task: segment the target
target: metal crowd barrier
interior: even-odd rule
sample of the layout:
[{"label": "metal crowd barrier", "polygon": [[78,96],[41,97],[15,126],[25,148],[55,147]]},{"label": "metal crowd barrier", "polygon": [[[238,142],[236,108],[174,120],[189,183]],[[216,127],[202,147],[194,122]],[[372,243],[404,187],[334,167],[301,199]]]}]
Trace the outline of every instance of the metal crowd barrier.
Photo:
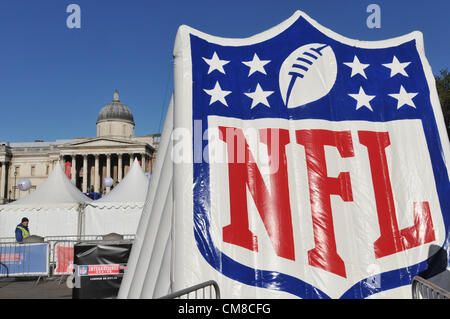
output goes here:
[{"label": "metal crowd barrier", "polygon": [[[211,280],[206,282],[184,289],[159,298],[160,299],[178,299],[176,298],[185,299],[190,299],[190,297],[197,299],[220,299],[220,290],[218,284],[213,280]],[[213,297],[213,289],[214,291],[214,298]]]},{"label": "metal crowd barrier", "polygon": [[447,291],[437,286],[431,282],[419,276],[414,276],[412,283],[412,293],[413,299],[450,299],[450,292]]},{"label": "metal crowd barrier", "polygon": [[[50,245],[50,265],[51,275],[57,276],[58,275],[68,275],[72,274],[73,258],[73,250],[76,243],[103,240],[106,235],[83,235],[81,236],[53,236],[45,237],[45,242],[48,242]],[[126,235],[122,235],[123,240],[134,240],[135,235],[128,234]]]},{"label": "metal crowd barrier", "polygon": [[36,276],[44,276],[48,274],[49,270],[49,262],[48,258],[49,250],[49,243],[34,243],[17,245],[15,242],[8,242],[4,241],[0,243],[0,277],[13,277]]},{"label": "metal crowd barrier", "polygon": [[[17,244],[14,237],[4,238],[0,238],[0,277],[38,276],[58,276],[71,275],[73,271],[73,254],[75,243],[94,241],[105,240],[112,235],[108,235],[56,236],[48,236],[43,238],[43,243],[31,243]],[[126,240],[134,240],[135,235],[129,234],[124,235],[120,235],[121,239]],[[34,268],[39,268],[40,272],[36,272]]]}]

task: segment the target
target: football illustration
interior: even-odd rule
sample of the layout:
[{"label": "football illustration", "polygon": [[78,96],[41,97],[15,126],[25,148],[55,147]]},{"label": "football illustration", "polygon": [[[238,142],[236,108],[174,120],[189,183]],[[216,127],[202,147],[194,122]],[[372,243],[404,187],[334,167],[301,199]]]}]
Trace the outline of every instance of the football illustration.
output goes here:
[{"label": "football illustration", "polygon": [[337,73],[337,66],[335,54],[330,46],[326,44],[312,43],[300,47],[291,53],[282,64],[279,74],[279,81],[280,91],[285,105],[289,108],[295,108],[317,100],[328,94],[335,82]]}]

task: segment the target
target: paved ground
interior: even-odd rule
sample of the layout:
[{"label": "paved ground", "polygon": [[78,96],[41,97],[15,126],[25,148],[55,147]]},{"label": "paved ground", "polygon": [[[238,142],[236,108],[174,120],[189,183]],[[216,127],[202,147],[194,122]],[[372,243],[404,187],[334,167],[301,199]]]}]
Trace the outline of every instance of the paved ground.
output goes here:
[{"label": "paved ground", "polygon": [[43,278],[38,281],[37,278],[20,279],[8,278],[0,278],[0,299],[72,299],[72,289],[67,288],[65,280],[59,281],[59,279],[49,279]]}]

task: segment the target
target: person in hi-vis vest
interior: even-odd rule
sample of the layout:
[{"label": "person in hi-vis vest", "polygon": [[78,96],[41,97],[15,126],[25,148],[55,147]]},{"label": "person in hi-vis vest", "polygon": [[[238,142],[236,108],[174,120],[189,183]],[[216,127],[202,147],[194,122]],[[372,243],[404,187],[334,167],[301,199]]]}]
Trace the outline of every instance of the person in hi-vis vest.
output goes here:
[{"label": "person in hi-vis vest", "polygon": [[29,222],[28,218],[24,217],[19,225],[16,226],[15,232],[16,242],[19,243],[23,243],[23,239],[30,237],[30,232],[28,226]]}]

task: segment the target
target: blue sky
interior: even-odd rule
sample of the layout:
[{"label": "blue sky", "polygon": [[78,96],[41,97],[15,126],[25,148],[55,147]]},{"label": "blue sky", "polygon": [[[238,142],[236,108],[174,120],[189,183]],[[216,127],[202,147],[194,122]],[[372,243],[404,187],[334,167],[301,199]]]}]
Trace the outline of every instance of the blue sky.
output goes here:
[{"label": "blue sky", "polygon": [[[417,1],[391,0],[295,0],[234,0],[222,1],[191,0],[187,1],[123,0],[0,0],[0,141],[20,142],[41,139],[47,141],[80,137],[91,137],[96,135],[96,119],[101,108],[112,99],[114,90],[119,89],[121,99],[133,112],[136,124],[136,135],[155,133],[161,130],[173,86],[172,51],[177,29],[182,23],[210,34],[225,37],[247,37],[271,28],[289,17],[297,10],[302,10],[321,24],[347,37],[363,40],[379,40],[399,36],[419,29],[424,35],[426,54],[435,75],[440,69],[449,68],[450,39],[449,24],[450,0]],[[70,29],[66,27],[67,6],[73,3],[81,7],[81,29]],[[369,29],[366,24],[367,14],[366,9],[373,2],[381,7],[381,29]]]}]

